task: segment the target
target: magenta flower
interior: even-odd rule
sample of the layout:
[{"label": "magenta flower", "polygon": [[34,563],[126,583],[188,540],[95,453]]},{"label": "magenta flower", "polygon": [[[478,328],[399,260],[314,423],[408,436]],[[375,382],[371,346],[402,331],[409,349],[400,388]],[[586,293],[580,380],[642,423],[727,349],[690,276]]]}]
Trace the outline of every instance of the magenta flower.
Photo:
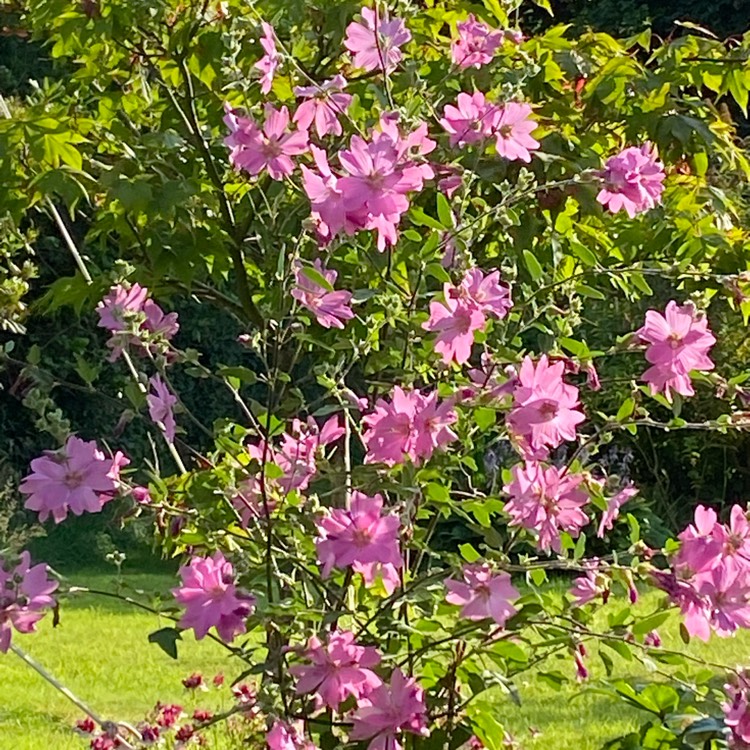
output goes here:
[{"label": "magenta flower", "polygon": [[58,587],[58,582],[47,578],[47,565],[39,564],[31,567],[29,553],[25,551],[20,554],[20,562],[12,569],[5,568],[6,562],[0,557],[0,652],[7,653],[10,646],[13,629],[22,634],[35,632],[37,623],[44,615],[44,610],[53,608],[56,602],[51,595]]},{"label": "magenta flower", "polygon": [[246,632],[245,620],[251,615],[255,607],[255,597],[237,588],[233,566],[226,560],[221,552],[217,550],[212,557],[193,557],[188,565],[180,567],[179,574],[182,580],[182,586],[171,590],[177,602],[185,607],[186,611],[178,624],[185,629],[194,629],[196,639],[203,639],[214,626],[220,638],[226,642],[231,642],[236,636]]},{"label": "magenta flower", "polygon": [[531,151],[538,149],[541,144],[530,135],[537,127],[537,122],[530,118],[533,110],[529,105],[515,102],[509,102],[499,107],[495,108],[491,115],[491,125],[496,144],[496,150],[498,155],[509,160],[520,160],[527,163],[531,161]]},{"label": "magenta flower", "polygon": [[321,138],[328,134],[341,135],[343,131],[339,119],[339,115],[345,114],[351,104],[353,97],[349,94],[343,93],[342,89],[347,85],[346,79],[340,75],[336,75],[331,79],[319,85],[313,85],[305,87],[295,87],[294,94],[305,99],[298,107],[292,120],[301,129],[308,131],[314,122],[317,134]]},{"label": "magenta flower", "polygon": [[310,275],[306,273],[304,266],[298,262],[295,268],[295,278],[296,286],[291,293],[292,297],[299,301],[301,305],[313,312],[319,324],[326,328],[344,328],[344,322],[353,318],[354,314],[350,306],[352,293],[348,291],[334,291],[333,286],[337,277],[337,271],[325,269],[320,260],[316,259],[313,265],[315,271],[327,282],[328,287],[323,286]]},{"label": "magenta flower", "polygon": [[569,592],[573,598],[576,606],[581,607],[601,596],[602,600],[605,605],[610,595],[610,578],[599,571],[599,563],[598,559],[594,558],[585,563],[586,570],[585,575],[574,579],[573,585]]},{"label": "magenta flower", "polygon": [[26,509],[38,512],[40,521],[44,522],[51,515],[57,524],[66,518],[69,511],[78,516],[85,512],[98,513],[105,503],[112,499],[118,488],[119,467],[130,462],[119,452],[114,459],[108,459],[97,447],[95,441],[84,441],[72,435],[59,451],[48,451],[31,462],[31,473],[24,478],[19,487],[19,491],[29,496],[25,504]]},{"label": "magenta flower", "polygon": [[746,563],[741,566],[723,564],[713,568],[710,572],[701,576],[696,579],[696,589],[698,594],[705,597],[707,605],[705,610],[712,628],[720,637],[729,637],[739,628],[750,628],[750,569]]},{"label": "magenta flower", "polygon": [[517,464],[512,469],[512,482],[502,488],[511,497],[504,508],[511,518],[509,525],[522,527],[536,534],[538,547],[544,551],[554,550],[559,553],[562,549],[560,535],[563,531],[576,538],[589,519],[582,509],[589,501],[588,495],[578,488],[584,480],[582,476],[566,473],[553,466],[545,467],[539,462],[528,462],[523,465]]},{"label": "magenta flower", "polygon": [[271,729],[266,736],[266,743],[269,750],[316,750],[315,745],[305,737],[303,723],[300,721],[291,724],[278,720],[273,725]]},{"label": "magenta flower", "polygon": [[601,175],[604,185],[597,196],[597,201],[614,213],[624,209],[631,219],[639,213],[650,210],[661,203],[661,196],[664,188],[663,183],[665,177],[664,166],[658,159],[656,147],[647,141],[640,147],[629,147],[609,159]]},{"label": "magenta flower", "polygon": [[398,738],[403,731],[424,737],[429,735],[426,723],[426,706],[424,700],[424,693],[414,679],[407,678],[397,667],[392,673],[389,685],[383,684],[358,701],[358,706],[352,716],[353,726],[349,736],[350,740],[360,740],[371,739],[367,750],[403,750]]},{"label": "magenta flower", "polygon": [[750,745],[750,680],[746,671],[742,669],[739,674],[732,674],[730,681],[724,687],[728,697],[728,701],[722,705],[724,716],[724,722],[731,732],[729,747],[735,750],[746,750]]},{"label": "magenta flower", "polygon": [[488,103],[483,93],[478,91],[471,94],[461,92],[458,96],[455,104],[449,104],[444,107],[443,116],[439,121],[444,130],[449,134],[449,142],[451,146],[463,146],[479,142],[493,135],[493,119],[497,107]]},{"label": "magenta flower", "polygon": [[365,647],[357,645],[354,640],[354,634],[349,631],[334,631],[328,637],[325,644],[315,635],[309,639],[304,655],[312,664],[303,666],[299,665],[290,667],[289,671],[297,679],[296,690],[297,695],[315,692],[316,709],[326,706],[337,712],[341,704],[351,696],[358,701],[380,685],[383,681],[371,670],[380,663],[380,655],[374,647]]},{"label": "magenta flower", "polygon": [[604,538],[605,532],[612,529],[615,521],[619,516],[620,508],[639,492],[633,485],[624,488],[615,495],[607,500],[607,507],[602,516],[597,532],[597,538]]},{"label": "magenta flower", "polygon": [[347,209],[347,201],[338,185],[339,177],[332,172],[325,151],[311,144],[310,150],[317,168],[317,173],[304,165],[301,166],[303,187],[311,203],[311,217],[320,238],[323,242],[328,242],[339,232],[343,230],[352,235],[365,224],[365,217],[355,217]]},{"label": "magenta flower", "polygon": [[261,24],[263,30],[263,34],[260,39],[260,43],[265,53],[263,57],[255,63],[253,67],[259,70],[262,74],[260,81],[261,83],[261,93],[268,94],[271,90],[275,73],[281,63],[281,59],[276,47],[276,38],[273,26],[264,21]]},{"label": "magenta flower", "polygon": [[466,20],[457,23],[458,38],[451,43],[451,55],[453,63],[463,69],[473,67],[478,69],[492,60],[498,47],[502,45],[504,38],[503,31],[493,29],[483,22],[476,20],[474,15],[470,14]]},{"label": "magenta flower", "polygon": [[273,180],[282,180],[293,173],[294,167],[291,157],[308,151],[308,133],[304,130],[288,131],[289,113],[285,105],[278,109],[269,104],[265,104],[265,121],[261,130],[253,119],[237,116],[229,107],[223,120],[231,131],[224,141],[230,149],[230,161],[235,168],[245,170],[251,175],[257,175],[266,170]]},{"label": "magenta flower", "polygon": [[175,440],[176,424],[173,409],[178,400],[158,374],[148,379],[151,391],[147,396],[149,415],[153,422],[162,428],[167,439],[171,444]]},{"label": "magenta flower", "polygon": [[648,383],[652,393],[662,392],[671,403],[673,391],[685,396],[695,395],[690,376],[691,371],[711,371],[715,366],[707,354],[716,341],[708,326],[708,322],[704,314],[697,312],[692,304],[679,305],[671,300],[666,307],[664,315],[654,310],[647,311],[645,325],[635,333],[643,341],[649,344],[646,353],[646,359],[652,366],[642,375],[642,380]]},{"label": "magenta flower", "polygon": [[483,329],[486,321],[485,315],[489,314],[499,318],[505,317],[512,304],[508,287],[499,281],[499,272],[495,271],[485,277],[480,269],[475,268],[468,271],[460,285],[456,288],[450,284],[444,285],[444,303],[430,302],[430,318],[421,326],[428,331],[437,332],[435,351],[441,354],[444,362],[462,364],[470,359],[475,331]]},{"label": "magenta flower", "polygon": [[130,321],[135,318],[140,322],[141,318],[137,317],[139,313],[143,312],[144,305],[148,296],[148,289],[136,283],[129,288],[119,285],[111,287],[110,291],[98,304],[96,310],[100,318],[98,326],[106,329],[113,333],[130,330]]},{"label": "magenta flower", "polygon": [[512,617],[518,610],[511,603],[520,597],[519,593],[512,584],[510,575],[506,573],[493,574],[492,569],[487,564],[467,565],[463,567],[463,582],[449,579],[444,582],[449,592],[445,599],[450,603],[461,607],[461,617],[471,620],[493,619],[498,625],[503,626],[508,618]]},{"label": "magenta flower", "polygon": [[363,22],[351,22],[347,27],[344,45],[353,56],[353,65],[366,71],[383,70],[387,72],[393,70],[403,58],[400,47],[410,41],[411,36],[402,19],[389,20],[387,14],[384,18],[379,17],[377,9],[363,7],[360,14]]},{"label": "magenta flower", "polygon": [[[353,571],[362,574],[367,585],[372,584],[384,566],[397,570],[403,566],[399,543],[400,520],[397,515],[383,513],[383,498],[380,494],[370,497],[358,491],[353,491],[351,499],[351,507],[347,509],[335,509],[315,523],[319,534],[315,542],[323,577],[327,577],[334,567],[341,569],[351,566]],[[394,576],[388,576],[383,583],[388,583]]]},{"label": "magenta flower", "polygon": [[436,391],[426,397],[418,391],[405,391],[396,385],[390,403],[382,398],[377,401],[374,412],[364,416],[362,420],[367,428],[362,438],[367,448],[366,462],[381,462],[391,466],[404,462],[406,455],[416,464],[429,459],[435,450],[456,439],[456,435],[448,427],[458,420],[450,400],[438,402]]},{"label": "magenta flower", "polygon": [[513,408],[507,418],[511,431],[532,451],[557,448],[563,441],[576,439],[576,426],[585,420],[583,413],[579,411],[578,388],[564,382],[565,365],[562,361],[551,365],[544,354],[535,366],[530,357],[524,357],[518,376],[518,381],[513,396]]}]

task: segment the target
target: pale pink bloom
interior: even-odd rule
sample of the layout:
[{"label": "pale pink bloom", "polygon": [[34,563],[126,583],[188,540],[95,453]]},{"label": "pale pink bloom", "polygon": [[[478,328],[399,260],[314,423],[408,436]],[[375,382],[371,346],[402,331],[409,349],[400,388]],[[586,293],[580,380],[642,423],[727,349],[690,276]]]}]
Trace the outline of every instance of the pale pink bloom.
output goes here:
[{"label": "pale pink bloom", "polygon": [[511,517],[509,525],[522,527],[535,533],[540,550],[562,552],[560,534],[564,531],[576,538],[589,519],[582,509],[589,501],[588,495],[579,488],[585,479],[581,476],[564,472],[553,466],[546,467],[539,462],[527,462],[523,465],[517,464],[512,469],[512,481],[502,489],[511,496],[504,509]]},{"label": "pale pink bloom", "polygon": [[303,655],[312,664],[303,666],[296,665],[289,668],[289,672],[297,679],[296,694],[315,693],[316,708],[328,707],[334,711],[338,711],[341,704],[350,697],[354,697],[357,701],[382,684],[381,679],[371,670],[380,663],[380,655],[374,647],[359,646],[355,642],[353,633],[349,631],[335,631],[329,634],[324,644],[316,635],[310,638]]},{"label": "pale pink bloom", "polygon": [[691,582],[678,578],[674,571],[656,571],[652,573],[655,584],[667,593],[672,601],[679,607],[683,616],[683,622],[688,633],[707,642],[711,634],[710,621],[711,612],[707,599],[699,594]]},{"label": "pale pink bloom", "polygon": [[144,305],[148,296],[148,289],[136,283],[129,288],[119,285],[111,287],[109,292],[98,304],[96,310],[100,318],[98,326],[105,328],[113,333],[130,330],[130,322],[134,319],[139,323],[142,319],[138,314],[143,312]]},{"label": "pale pink bloom", "polygon": [[729,637],[739,628],[750,628],[750,569],[746,566],[741,567],[725,565],[719,565],[711,570],[709,574],[698,577],[696,586],[698,594],[706,598],[711,627],[720,637]]},{"label": "pale pink bloom", "polygon": [[576,440],[576,426],[586,419],[579,409],[578,388],[564,382],[565,363],[561,362],[550,364],[545,354],[535,366],[531,358],[525,356],[518,374],[518,382],[514,391],[513,409],[508,416],[508,423],[513,433],[534,451],[557,448],[565,440]]},{"label": "pale pink bloom", "polygon": [[366,223],[366,216],[354,217],[347,209],[347,201],[338,185],[339,177],[332,172],[325,151],[312,144],[310,150],[317,168],[317,172],[302,164],[301,168],[304,190],[311,202],[312,218],[316,225],[318,234],[323,241],[329,242],[339,231],[343,230],[352,235]]},{"label": "pale pink bloom", "polygon": [[316,746],[305,737],[303,723],[300,721],[291,724],[277,719],[274,723],[271,729],[266,736],[266,743],[269,750],[316,750]]},{"label": "pale pink bloom", "polygon": [[436,187],[450,199],[463,185],[463,179],[460,171],[451,169],[450,167],[444,167],[440,172],[442,175]]},{"label": "pale pink bloom", "polygon": [[605,532],[612,529],[615,521],[619,516],[620,508],[639,492],[633,485],[624,488],[615,495],[607,500],[607,507],[602,516],[597,533],[597,537],[602,538],[605,536]]},{"label": "pale pink bloom", "polygon": [[657,630],[653,630],[648,633],[644,638],[644,645],[656,648],[662,647],[662,640]]},{"label": "pale pink bloom", "polygon": [[212,557],[193,557],[188,565],[178,569],[183,585],[171,591],[177,602],[187,609],[178,624],[181,628],[194,630],[196,639],[203,639],[214,626],[220,638],[227,643],[232,641],[236,636],[246,632],[246,620],[255,609],[255,598],[236,587],[234,569],[230,562],[226,560],[221,552],[217,550]]},{"label": "pale pink bloom", "polygon": [[403,750],[398,738],[403,731],[424,737],[428,736],[426,709],[424,693],[415,680],[405,676],[400,669],[395,668],[391,675],[390,684],[383,684],[358,701],[357,708],[352,716],[353,726],[349,736],[350,740],[360,740],[371,739],[367,750]]},{"label": "pale pink bloom", "polygon": [[510,575],[506,573],[494,573],[488,564],[479,564],[463,566],[463,582],[449,579],[444,582],[449,592],[446,597],[448,603],[463,607],[459,616],[471,620],[493,619],[499,626],[504,626],[505,622],[517,612],[517,608],[511,603],[521,596],[512,584]]},{"label": "pale pink bloom", "polygon": [[44,564],[30,566],[30,554],[25,551],[21,553],[19,563],[12,569],[6,569],[6,562],[0,557],[0,652],[7,653],[9,648],[13,629],[22,634],[35,632],[37,623],[44,615],[44,610],[53,608],[56,602],[51,595],[58,587],[58,582],[47,578],[48,567]]},{"label": "pale pink bloom", "polygon": [[19,487],[19,491],[29,496],[25,504],[26,509],[38,512],[40,521],[45,521],[51,515],[57,524],[66,518],[69,511],[78,516],[86,512],[99,513],[103,505],[112,499],[118,488],[119,466],[127,464],[128,460],[119,452],[115,460],[107,458],[98,448],[94,441],[84,441],[72,435],[59,451],[48,451],[31,462],[31,473],[24,478]]},{"label": "pale pink bloom", "polygon": [[476,20],[474,15],[470,14],[466,20],[457,23],[458,38],[451,43],[451,55],[453,63],[464,69],[470,67],[479,68],[492,61],[498,47],[502,45],[504,38],[504,33],[500,30],[493,29],[483,22]]},{"label": "pale pink bloom", "polygon": [[624,209],[631,219],[637,214],[651,209],[661,203],[661,196],[664,188],[663,183],[665,177],[664,166],[658,159],[656,148],[651,143],[647,142],[640,147],[629,147],[609,159],[601,175],[604,185],[597,197],[598,202],[607,207],[611,212],[616,213]]},{"label": "pale pink bloom", "polygon": [[692,304],[680,305],[670,300],[663,315],[654,310],[647,311],[645,325],[635,333],[641,340],[649,344],[646,353],[646,359],[652,366],[643,374],[642,379],[649,384],[652,393],[663,392],[667,400],[671,401],[673,391],[685,396],[695,395],[690,376],[691,371],[711,371],[715,366],[707,354],[716,341],[708,326],[708,322],[704,314],[698,313]]},{"label": "pale pink bloom", "polygon": [[750,746],[750,680],[746,671],[742,669],[739,674],[733,674],[728,682],[724,687],[728,697],[728,701],[722,705],[724,716],[724,723],[730,729],[729,747],[733,750],[747,750]]},{"label": "pale pink bloom", "polygon": [[273,180],[282,180],[294,172],[294,163],[291,157],[308,151],[308,133],[304,130],[288,131],[289,113],[287,107],[275,108],[270,104],[265,104],[265,119],[262,129],[252,119],[238,116],[229,108],[224,120],[230,130],[230,135],[225,138],[224,142],[230,149],[230,161],[235,168],[245,170],[251,175],[258,175],[265,169]]},{"label": "pale pink bloom", "polygon": [[148,298],[144,305],[143,310],[145,314],[145,320],[142,326],[143,330],[153,335],[169,341],[179,331],[178,317],[176,312],[165,314],[161,307],[152,300]]},{"label": "pale pink bloom", "polygon": [[390,565],[397,569],[401,568],[402,562],[399,542],[400,520],[396,514],[383,514],[383,498],[380,494],[370,497],[358,491],[353,491],[349,509],[332,509],[329,515],[323,517],[316,522],[319,537],[315,541],[319,561],[322,567],[322,576],[327,577],[333,568],[343,569],[351,566],[354,571],[362,574],[367,584],[374,582],[377,565]]},{"label": "pale pink bloom", "polygon": [[503,368],[493,361],[490,354],[484,352],[481,356],[481,366],[469,370],[468,374],[471,384],[466,390],[469,396],[485,398],[492,400],[500,399],[513,394],[517,384],[517,374],[515,369],[511,364]]},{"label": "pale pink bloom", "polygon": [[275,74],[281,62],[281,58],[276,47],[276,38],[273,26],[264,21],[261,24],[263,30],[263,34],[260,39],[260,43],[265,53],[263,57],[255,63],[253,67],[259,70],[262,74],[260,81],[261,83],[261,93],[268,94],[271,90]]},{"label": "pale pink bloom", "polygon": [[314,269],[328,282],[330,289],[323,286],[305,272],[305,267],[298,261],[295,268],[295,280],[296,286],[291,293],[292,297],[299,301],[304,307],[313,312],[319,324],[326,328],[344,328],[344,322],[353,318],[354,314],[350,306],[352,293],[348,291],[334,291],[333,286],[337,277],[337,271],[325,269],[320,260],[316,259],[313,265]]},{"label": "pale pink bloom", "polygon": [[178,400],[158,374],[150,378],[149,383],[151,391],[147,396],[148,405],[150,418],[164,430],[164,434],[170,443],[174,442],[176,430],[176,424],[173,409]]},{"label": "pale pink bloom", "polygon": [[294,94],[305,99],[298,107],[292,120],[300,129],[309,130],[313,123],[319,137],[323,137],[328,134],[341,135],[343,131],[339,119],[339,115],[345,114],[351,104],[353,97],[349,94],[343,93],[342,89],[347,85],[346,79],[340,75],[336,75],[331,79],[319,85],[313,85],[305,87],[295,87]]},{"label": "pale pink bloom", "polygon": [[444,303],[430,302],[430,318],[421,326],[428,331],[437,332],[435,351],[441,354],[446,365],[452,362],[462,364],[470,359],[475,331],[484,329],[487,314],[500,318],[505,317],[512,304],[508,286],[499,282],[499,271],[495,271],[485,277],[480,269],[475,268],[468,271],[458,288],[448,283],[444,287]]},{"label": "pale pink bloom", "polygon": [[584,576],[575,578],[572,586],[569,592],[573,598],[576,606],[581,607],[597,598],[601,596],[605,604],[608,598],[610,590],[609,579],[605,576],[599,573],[597,569],[588,569]]},{"label": "pale pink bloom", "polygon": [[724,536],[721,525],[714,510],[700,505],[694,510],[694,523],[690,525],[677,536],[681,543],[680,549],[674,559],[674,566],[682,575],[688,578],[695,574],[709,571],[721,563],[724,543]]},{"label": "pale pink bloom", "polygon": [[464,92],[459,93],[455,104],[449,104],[444,107],[443,116],[439,121],[444,130],[449,134],[449,142],[451,146],[461,146],[479,142],[493,135],[493,120],[497,107],[488,103],[483,93],[478,91],[470,94]]},{"label": "pale pink bloom", "polygon": [[380,17],[376,9],[363,7],[360,14],[363,22],[351,22],[347,27],[344,45],[353,56],[353,66],[368,71],[379,70],[392,71],[402,59],[400,47],[411,40],[411,36],[402,19],[389,20],[388,16]]},{"label": "pale pink bloom", "polygon": [[531,105],[514,102],[508,102],[504,105],[495,108],[491,115],[491,127],[495,138],[497,154],[509,160],[520,160],[527,163],[531,161],[531,151],[538,149],[541,144],[530,135],[539,125],[531,118],[532,110]]},{"label": "pale pink bloom", "polygon": [[436,448],[441,448],[457,437],[448,427],[458,420],[451,400],[438,402],[436,391],[426,397],[418,391],[405,391],[396,385],[390,403],[384,399],[378,399],[373,413],[364,416],[362,420],[367,428],[362,438],[367,449],[366,461],[386,463],[391,466],[404,462],[406,455],[416,464],[429,459]]}]

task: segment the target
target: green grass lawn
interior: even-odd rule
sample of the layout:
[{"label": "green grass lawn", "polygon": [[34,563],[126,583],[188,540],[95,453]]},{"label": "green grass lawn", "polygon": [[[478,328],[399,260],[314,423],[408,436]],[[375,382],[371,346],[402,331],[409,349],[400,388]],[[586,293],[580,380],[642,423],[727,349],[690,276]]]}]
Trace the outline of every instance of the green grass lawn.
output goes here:
[{"label": "green grass lawn", "polygon": [[[216,708],[230,699],[228,690],[188,695],[180,681],[194,670],[209,676],[221,671],[230,677],[237,672],[223,649],[212,641],[197,642],[186,633],[176,662],[147,640],[148,634],[169,622],[118,601],[85,595],[65,603],[58,628],[53,628],[50,616],[42,621],[38,635],[16,638],[16,642],[102,716],[137,722],[157,701],[182,703],[187,708],[201,707]],[[519,680],[520,706],[501,694],[493,698],[492,708],[497,719],[509,728],[525,750],[598,750],[602,743],[634,728],[647,717],[606,696],[587,694],[572,700],[576,686],[553,689],[530,676]],[[70,731],[81,712],[13,654],[0,655],[0,750],[81,750],[87,744]],[[713,661],[729,664],[750,663],[750,631],[736,638],[691,644],[690,652]],[[130,587],[167,593],[175,578],[161,573],[124,576]],[[636,662],[626,663],[615,655],[616,674],[633,680],[664,679]],[[75,584],[111,590],[113,576],[100,573],[77,574],[72,579]],[[683,648],[674,619],[660,629],[666,647]],[[605,672],[594,647],[588,660],[592,686]],[[647,595],[637,606],[649,614],[659,605],[656,595]],[[568,656],[547,668],[573,673],[573,663]],[[622,606],[621,600],[604,609]]]}]

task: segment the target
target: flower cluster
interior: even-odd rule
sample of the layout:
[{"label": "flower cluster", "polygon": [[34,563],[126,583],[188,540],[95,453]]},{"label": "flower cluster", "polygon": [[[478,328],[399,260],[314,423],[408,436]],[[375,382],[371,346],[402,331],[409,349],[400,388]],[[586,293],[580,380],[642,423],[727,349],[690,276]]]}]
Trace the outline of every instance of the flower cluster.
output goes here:
[{"label": "flower cluster", "polygon": [[312,276],[303,264],[297,263],[295,274],[295,281],[296,285],[291,294],[300,304],[312,312],[320,325],[326,328],[336,328],[343,329],[346,322],[355,316],[350,306],[352,293],[348,291],[334,291],[333,286],[337,277],[337,271],[324,268],[320,260],[316,259],[313,268],[316,275]]},{"label": "flower cluster", "polygon": [[373,412],[361,418],[367,428],[362,437],[367,449],[366,462],[382,462],[390,466],[403,462],[407,456],[415,464],[429,459],[435,450],[458,438],[450,428],[458,419],[451,400],[439,400],[435,390],[428,397],[416,390],[406,391],[396,385],[393,391],[390,402],[382,398],[377,401]]},{"label": "flower cluster", "polygon": [[353,22],[348,25],[343,45],[352,54],[354,67],[368,71],[381,70],[387,72],[393,70],[400,62],[402,58],[401,47],[412,38],[402,19],[390,19],[386,13],[382,17],[376,8],[362,7],[360,14],[363,22]]},{"label": "flower cluster", "polygon": [[597,196],[597,200],[615,214],[624,209],[631,219],[637,214],[651,209],[660,203],[665,176],[663,164],[658,161],[656,150],[651,143],[645,143],[639,147],[629,147],[609,159],[601,175],[604,185]]},{"label": "flower cluster", "polygon": [[446,597],[447,602],[461,607],[461,617],[472,620],[493,619],[499,626],[504,626],[506,620],[518,611],[511,603],[519,598],[519,593],[512,584],[510,575],[506,573],[495,574],[488,564],[463,566],[463,582],[450,579],[445,581],[445,585],[449,592]]}]

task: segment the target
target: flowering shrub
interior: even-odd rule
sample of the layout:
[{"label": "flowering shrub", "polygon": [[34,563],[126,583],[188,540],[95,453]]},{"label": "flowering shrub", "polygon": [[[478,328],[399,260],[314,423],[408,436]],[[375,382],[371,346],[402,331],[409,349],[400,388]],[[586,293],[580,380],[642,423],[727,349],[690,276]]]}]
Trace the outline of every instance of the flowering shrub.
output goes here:
[{"label": "flowering shrub", "polygon": [[[704,88],[746,104],[747,88],[714,72],[733,48],[699,36],[654,47],[642,36],[626,47],[600,34],[570,41],[561,27],[526,40],[500,2],[471,9],[455,4],[367,6],[314,18],[269,4],[206,3],[199,7],[83,4],[38,0],[27,7],[28,20],[81,74],[70,83],[80,118],[56,112],[76,136],[63,144],[44,125],[58,107],[53,96],[41,98],[0,130],[10,147],[31,122],[46,135],[42,151],[31,142],[28,160],[7,147],[11,197],[47,184],[63,200],[72,184],[89,199],[87,241],[115,245],[120,261],[94,268],[74,244],[79,276],[50,290],[52,299],[96,308],[113,364],[130,380],[128,408],[163,438],[160,469],[70,434],[62,448],[34,460],[19,489],[42,521],[95,511],[118,496],[131,515],[151,518],[165,553],[184,560],[173,595],[180,612],[150,638],[174,656],[182,630],[220,641],[237,661],[236,704],[222,714],[178,725],[180,706],[161,706],[146,725],[86,724],[93,748],[150,746],[165,739],[177,748],[205,742],[201,729],[247,712],[255,723],[235,729],[250,743],[263,735],[270,750],[356,746],[376,750],[507,746],[507,733],[482,700],[494,687],[508,692],[522,672],[557,682],[588,679],[591,642],[670,666],[682,656],[663,647],[657,629],[676,609],[686,637],[726,636],[750,625],[750,572],[746,508],[735,505],[728,526],[702,506],[693,525],[658,550],[641,539],[638,489],[607,466],[605,447],[624,431],[693,429],[723,431],[750,427],[741,402],[747,373],[715,372],[708,303],[750,313],[745,291],[748,237],[737,225],[711,170],[750,175],[732,130],[704,100]],[[657,716],[659,748],[744,746],[748,681],[736,670],[723,700],[727,722],[696,683],[689,721],[672,722],[682,699],[670,685],[659,698],[614,681],[614,692]],[[180,345],[178,316],[161,308],[170,294],[190,294],[227,311],[242,329],[237,346],[247,365],[226,367]],[[52,602],[53,586],[25,555],[17,568],[7,560],[0,623],[5,651],[12,631],[28,632]],[[181,398],[175,373],[230,392],[238,411],[210,426]],[[584,339],[585,319],[609,312],[611,298],[630,305],[618,339],[592,349]],[[657,611],[638,619],[629,608],[602,627],[593,612],[619,597],[634,604],[640,585],[665,592]],[[682,417],[683,402],[698,390],[715,395],[721,417],[693,424]],[[441,525],[461,523],[474,533],[474,541],[448,548],[435,542]],[[562,602],[546,591],[550,570],[574,577]],[[655,280],[671,289],[674,301],[643,311]],[[562,652],[568,673],[543,670]]]}]

